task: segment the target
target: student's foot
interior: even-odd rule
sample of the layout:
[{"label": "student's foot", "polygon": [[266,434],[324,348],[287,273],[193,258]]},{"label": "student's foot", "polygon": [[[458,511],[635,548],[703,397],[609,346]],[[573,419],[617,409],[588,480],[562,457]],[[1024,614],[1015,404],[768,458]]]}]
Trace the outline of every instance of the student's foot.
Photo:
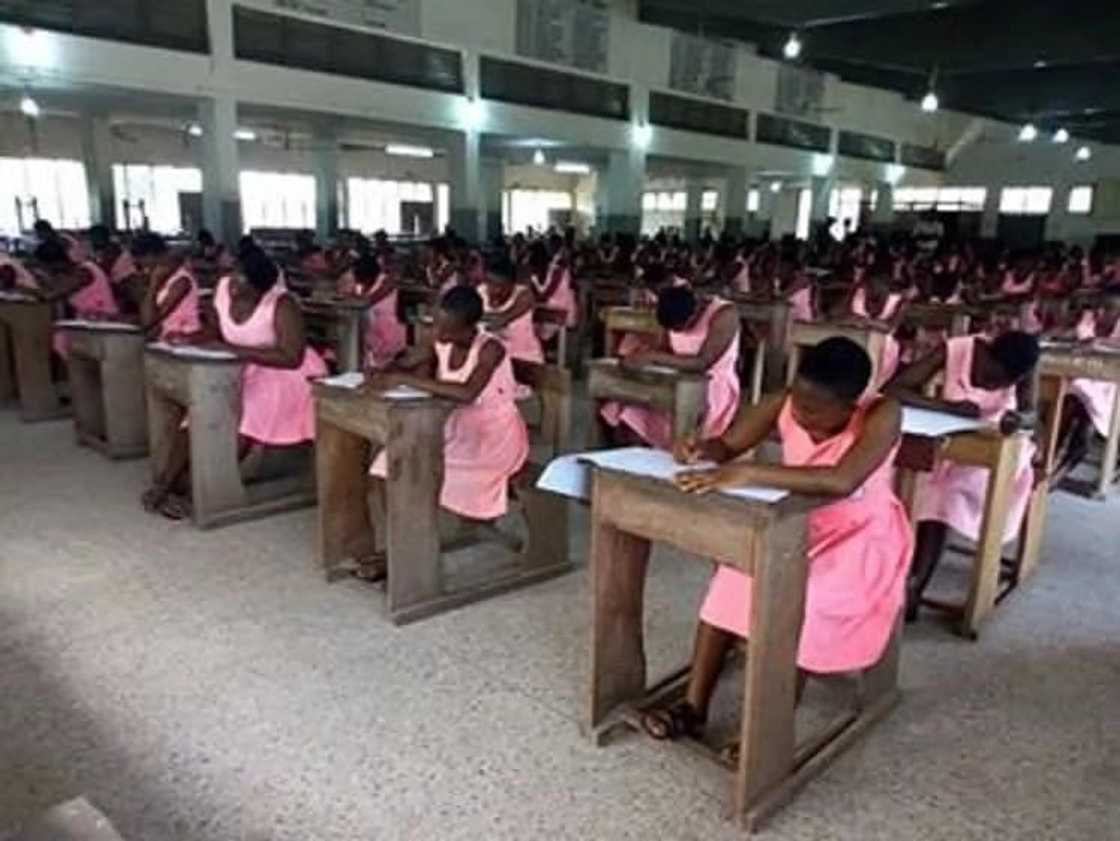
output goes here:
[{"label": "student's foot", "polygon": [[184,497],[174,494],[168,494],[158,506],[158,512],[167,519],[174,521],[181,521],[191,517],[191,505],[189,500]]},{"label": "student's foot", "polygon": [[387,556],[383,553],[377,553],[355,559],[352,573],[356,578],[373,583],[384,581],[387,577]]},{"label": "student's foot", "polygon": [[647,735],[657,741],[675,740],[685,736],[693,738],[700,736],[706,724],[706,717],[701,715],[688,701],[680,701],[667,708],[653,709],[644,712],[641,719],[641,724]]},{"label": "student's foot", "polygon": [[141,497],[141,504],[145,511],[152,513],[157,513],[162,502],[163,502],[167,492],[163,488],[157,487],[152,487],[145,491]]}]

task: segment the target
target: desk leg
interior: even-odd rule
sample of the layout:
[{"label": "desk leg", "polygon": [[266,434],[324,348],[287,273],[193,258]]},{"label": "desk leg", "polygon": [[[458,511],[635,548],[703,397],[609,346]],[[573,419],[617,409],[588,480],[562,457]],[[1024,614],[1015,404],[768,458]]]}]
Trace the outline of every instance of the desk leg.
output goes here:
[{"label": "desk leg", "polygon": [[1025,516],[1024,525],[1019,543],[1016,562],[1016,574],[1015,585],[1021,583],[1030,577],[1038,566],[1045,521],[1048,509],[1049,490],[1047,482],[1043,480],[1033,489]]},{"label": "desk leg", "polygon": [[755,350],[751,381],[751,404],[755,405],[759,403],[763,392],[765,367],[769,343],[763,338],[757,345]]},{"label": "desk leg", "polygon": [[238,432],[240,408],[240,375],[230,378],[226,372],[219,372],[224,380],[207,382],[205,366],[195,366],[192,376],[189,413],[190,471],[192,490],[193,518],[196,525],[203,528],[217,524],[223,514],[245,506],[247,501],[238,458]]},{"label": "desk leg", "polygon": [[589,723],[592,734],[619,705],[642,698],[645,692],[647,679],[643,624],[644,590],[650,550],[649,541],[624,532],[594,516],[599,507],[593,501],[592,510],[590,564],[592,599],[592,643],[589,708]]},{"label": "desk leg", "polygon": [[101,382],[105,429],[110,457],[126,457],[143,455],[148,446],[148,432],[144,389],[143,344],[139,342],[130,342],[108,352],[105,360],[101,367]]},{"label": "desk leg", "polygon": [[362,346],[362,330],[356,318],[344,318],[337,324],[338,346],[336,352],[338,356],[338,361],[342,372],[352,372],[361,370]]},{"label": "desk leg", "polygon": [[1120,452],[1120,387],[1118,387],[1111,414],[1109,429],[1109,433],[1106,440],[1096,494],[1100,500],[1106,498],[1111,487],[1116,468],[1117,457]]},{"label": "desk leg", "polygon": [[1001,441],[995,462],[990,469],[976,558],[973,567],[969,594],[961,622],[961,633],[972,640],[977,637],[980,624],[994,608],[998,592],[1002,555],[1003,533],[1022,442],[1019,436],[1008,436]]},{"label": "desk leg", "polygon": [[319,503],[317,513],[318,522],[316,550],[318,562],[329,579],[337,564],[349,558],[371,555],[375,550],[374,532],[370,522],[366,496],[367,472],[369,446],[366,441],[319,418],[316,430],[315,460]]},{"label": "desk leg", "polygon": [[48,307],[37,307],[35,312],[21,316],[23,322],[19,329],[13,330],[15,365],[21,400],[21,418],[26,421],[43,420],[64,415],[51,375],[51,313]]},{"label": "desk leg", "polygon": [[772,311],[767,340],[766,365],[766,377],[767,389],[773,391],[781,390],[785,383],[785,373],[787,362],[787,352],[789,348],[789,337],[792,319],[788,307],[776,306]]},{"label": "desk leg", "polygon": [[783,521],[771,533],[768,552],[756,563],[753,577],[750,632],[744,694],[739,765],[734,780],[733,800],[734,812],[750,829],[755,827],[793,794],[792,790],[783,790],[780,797],[768,797],[795,771],[795,716],[797,673],[797,653],[803,620],[808,571],[806,532],[807,519],[802,515]]},{"label": "desk leg", "polygon": [[435,413],[425,413],[407,421],[395,420],[388,437],[386,496],[388,573],[387,592],[390,617],[395,624],[404,624],[438,611],[443,588],[439,524],[439,496],[443,478],[443,436],[444,418]]},{"label": "desk leg", "polygon": [[102,362],[78,353],[71,347],[66,360],[71,393],[72,409],[76,435],[78,443],[94,441],[94,446],[101,447],[105,443],[108,416],[112,412],[104,399],[101,388]]},{"label": "desk leg", "polygon": [[13,364],[11,343],[12,337],[10,331],[4,323],[0,321],[0,401],[8,401],[17,395]]}]

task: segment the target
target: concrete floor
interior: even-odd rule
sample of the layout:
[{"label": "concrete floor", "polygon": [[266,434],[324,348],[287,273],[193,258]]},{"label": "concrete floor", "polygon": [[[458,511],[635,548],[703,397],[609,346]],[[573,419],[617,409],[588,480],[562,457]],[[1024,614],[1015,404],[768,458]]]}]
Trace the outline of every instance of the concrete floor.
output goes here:
[{"label": "concrete floor", "polygon": [[[0,837],[55,803],[84,793],[130,841],[453,839],[736,839],[744,836],[721,817],[726,785],[720,773],[687,752],[632,737],[598,750],[580,736],[589,601],[582,572],[400,630],[386,623],[380,593],[353,580],[327,585],[310,563],[314,516],[309,510],[207,533],[143,515],[137,505],[145,463],[114,464],[74,446],[66,423],[23,426],[6,410],[0,424]],[[930,616],[905,632],[902,706],[781,813],[762,837],[773,839],[924,839],[1120,839],[1120,558],[1117,554],[1117,508],[1062,495],[1054,499],[1040,575],[1004,604],[977,644],[952,636]],[[661,552],[649,586],[649,638],[654,673],[684,660],[707,571]],[[577,511],[574,551],[581,566],[586,556],[585,516]],[[829,701],[826,691],[811,689],[806,712]]]}]

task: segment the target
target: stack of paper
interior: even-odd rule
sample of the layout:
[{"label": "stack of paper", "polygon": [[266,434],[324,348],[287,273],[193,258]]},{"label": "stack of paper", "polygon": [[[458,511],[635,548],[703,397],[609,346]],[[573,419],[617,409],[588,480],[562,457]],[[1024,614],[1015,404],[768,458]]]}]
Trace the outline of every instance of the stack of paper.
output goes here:
[{"label": "stack of paper", "polygon": [[912,407],[903,407],[902,431],[906,434],[925,437],[938,437],[990,427],[991,423],[980,419],[963,417],[944,412]]},{"label": "stack of paper", "polygon": [[74,328],[113,331],[125,331],[140,332],[139,326],[135,324],[124,322],[102,321],[75,319],[66,319],[53,322],[56,328]]},{"label": "stack of paper", "polygon": [[365,379],[364,375],[360,372],[349,372],[330,377],[322,378],[316,381],[322,385],[353,390],[358,388],[364,383]]},{"label": "stack of paper", "polygon": [[431,393],[406,385],[400,385],[381,393],[382,398],[393,400],[408,400],[428,398],[431,397]]},{"label": "stack of paper", "polygon": [[204,348],[186,345],[173,345],[163,342],[156,342],[148,345],[149,348],[166,352],[178,357],[205,360],[237,361],[237,355],[227,350]]}]

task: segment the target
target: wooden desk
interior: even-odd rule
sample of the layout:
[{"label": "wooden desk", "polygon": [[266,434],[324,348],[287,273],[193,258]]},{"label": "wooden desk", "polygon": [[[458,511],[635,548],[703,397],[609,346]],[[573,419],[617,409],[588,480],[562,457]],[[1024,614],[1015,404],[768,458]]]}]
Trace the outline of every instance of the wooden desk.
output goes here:
[{"label": "wooden desk", "polygon": [[968,307],[926,303],[910,303],[905,305],[902,318],[903,323],[914,327],[935,330],[944,330],[950,338],[967,335],[970,329],[972,314]]},{"label": "wooden desk", "polygon": [[[387,554],[387,595],[389,616],[395,625],[404,624],[564,573],[570,569],[566,504],[559,498],[534,489],[536,472],[528,465],[520,482],[515,476],[515,490],[528,524],[528,536],[514,564],[483,580],[452,590],[447,589],[442,564],[444,551],[439,528],[439,497],[443,476],[443,428],[453,407],[452,402],[433,398],[391,400],[371,391],[342,389],[319,383],[314,385],[317,413],[316,471],[320,495],[316,557],[330,579],[344,560],[371,555],[382,546]],[[388,476],[385,489],[387,519],[383,535],[374,534],[366,493],[369,455],[384,446],[387,450]]]},{"label": "wooden desk", "polygon": [[674,439],[697,429],[706,406],[707,375],[648,368],[638,371],[627,371],[621,367],[616,359],[600,359],[591,361],[589,368],[588,393],[592,403],[593,418],[590,447],[595,448],[603,445],[598,417],[598,401],[617,400],[624,403],[645,405],[669,413],[672,419],[672,431]]},{"label": "wooden desk", "polygon": [[847,338],[859,345],[867,352],[872,364],[871,385],[876,382],[884,345],[887,337],[886,333],[875,329],[823,322],[804,322],[798,321],[793,324],[790,335],[790,350],[786,378],[787,386],[795,380],[802,349],[816,345],[828,338],[841,337]]},{"label": "wooden desk", "polygon": [[[568,339],[567,314],[565,310],[538,305],[534,308],[533,317],[534,325],[543,324],[549,324],[557,327],[556,340],[556,363],[559,367],[568,368],[572,365],[568,357]],[[542,350],[544,344],[542,339]]]},{"label": "wooden desk", "polygon": [[599,744],[618,725],[638,726],[639,711],[681,693],[687,668],[648,686],[643,627],[644,591],[651,542],[666,542],[707,565],[714,559],[753,576],[749,652],[744,677],[740,754],[732,786],[732,813],[752,832],[898,702],[898,631],[880,663],[861,674],[855,706],[818,736],[799,746],[795,737],[796,656],[802,624],[808,571],[806,516],[819,502],[793,495],[777,503],[764,503],[715,494],[701,497],[683,494],[667,481],[595,467],[592,480],[590,572],[593,604],[590,691],[587,725]]},{"label": "wooden desk", "polygon": [[238,456],[238,432],[240,413],[242,364],[236,361],[191,358],[148,346],[144,358],[151,460],[154,476],[167,461],[174,425],[185,408],[190,435],[190,474],[194,524],[201,528],[210,528],[315,504],[314,477],[308,474],[248,484],[243,481]]},{"label": "wooden desk", "polygon": [[21,420],[28,422],[44,421],[67,416],[70,412],[62,405],[51,375],[51,360],[53,329],[51,304],[15,295],[5,295],[0,298],[0,398],[19,395]]},{"label": "wooden desk", "polygon": [[144,375],[144,358],[145,338],[139,327],[99,325],[95,322],[60,322],[57,327],[69,339],[67,362],[73,407],[75,432],[78,443],[96,449],[113,460],[145,456],[148,450],[148,432]]},{"label": "wooden desk", "polygon": [[781,389],[785,383],[785,374],[794,320],[792,308],[787,299],[764,303],[753,299],[738,297],[731,297],[739,312],[741,322],[746,327],[756,328],[752,332],[761,332],[765,340],[765,349],[762,353],[765,359],[765,389],[772,391]]},{"label": "wooden desk", "polygon": [[364,333],[370,305],[365,300],[331,297],[331,298],[307,299],[300,301],[310,335],[314,335],[321,343],[330,345],[334,350],[340,372],[362,371],[364,355]]},{"label": "wooden desk", "polygon": [[616,357],[623,337],[626,333],[635,333],[649,336],[654,344],[659,344],[665,332],[657,320],[656,313],[653,309],[628,306],[612,306],[602,309],[600,314],[604,327],[604,342],[605,356]]},{"label": "wooden desk", "polygon": [[[1012,488],[1021,450],[1027,436],[1021,433],[1004,437],[995,427],[947,436],[934,441],[938,460],[946,460],[960,465],[988,468],[989,472],[980,531],[972,566],[969,592],[964,605],[954,605],[928,600],[922,603],[959,616],[961,634],[971,639],[978,638],[980,625],[992,612],[1001,596],[1000,585],[1004,525],[1010,505]],[[915,437],[904,433],[904,445],[897,459],[899,496],[913,517],[916,486],[916,473],[922,466],[906,458],[906,443],[915,444]]]}]

